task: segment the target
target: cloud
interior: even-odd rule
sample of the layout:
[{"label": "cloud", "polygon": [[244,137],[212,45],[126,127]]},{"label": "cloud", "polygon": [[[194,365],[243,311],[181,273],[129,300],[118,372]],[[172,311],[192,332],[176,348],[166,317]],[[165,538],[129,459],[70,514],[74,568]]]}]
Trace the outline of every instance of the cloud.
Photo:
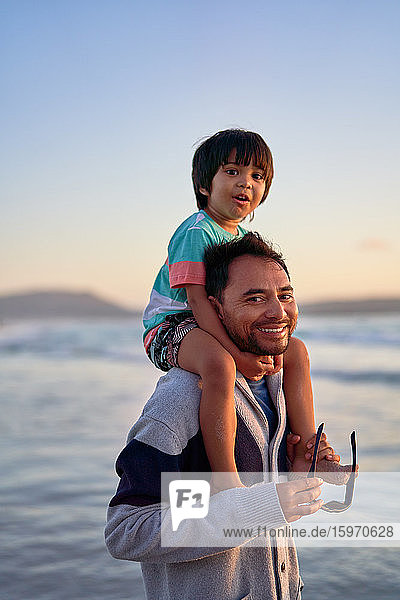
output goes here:
[{"label": "cloud", "polygon": [[363,251],[374,252],[387,252],[390,248],[390,244],[386,240],[379,238],[366,238],[360,241],[357,245],[359,249]]}]

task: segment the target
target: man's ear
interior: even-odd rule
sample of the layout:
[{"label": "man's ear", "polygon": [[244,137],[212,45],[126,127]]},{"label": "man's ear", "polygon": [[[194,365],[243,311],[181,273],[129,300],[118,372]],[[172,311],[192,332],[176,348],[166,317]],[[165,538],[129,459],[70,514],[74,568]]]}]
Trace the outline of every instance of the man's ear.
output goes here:
[{"label": "man's ear", "polygon": [[223,317],[222,306],[220,302],[214,297],[212,296],[208,296],[208,299],[213,306],[217,313],[218,316],[222,321]]}]

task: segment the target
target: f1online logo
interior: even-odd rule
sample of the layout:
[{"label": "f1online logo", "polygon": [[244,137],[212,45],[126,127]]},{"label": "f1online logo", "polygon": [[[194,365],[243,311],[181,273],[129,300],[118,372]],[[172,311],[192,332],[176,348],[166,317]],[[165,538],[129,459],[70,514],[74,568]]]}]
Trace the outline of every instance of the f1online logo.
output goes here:
[{"label": "f1online logo", "polygon": [[206,517],[209,509],[210,485],[208,481],[204,480],[174,480],[169,483],[169,494],[172,522],[172,530],[176,531],[182,520],[187,519],[197,519]]}]

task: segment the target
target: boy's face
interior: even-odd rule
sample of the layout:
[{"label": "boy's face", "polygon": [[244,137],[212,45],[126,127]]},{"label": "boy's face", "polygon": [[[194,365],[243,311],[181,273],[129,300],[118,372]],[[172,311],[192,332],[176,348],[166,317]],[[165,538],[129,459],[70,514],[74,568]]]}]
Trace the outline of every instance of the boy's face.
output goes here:
[{"label": "boy's face", "polygon": [[236,232],[236,226],[260,204],[265,190],[265,180],[262,168],[253,165],[253,162],[246,166],[235,163],[236,151],[234,148],[228,158],[228,162],[220,166],[211,183],[211,193],[203,188],[199,189],[208,199],[207,206],[205,210],[218,224],[228,231]]}]

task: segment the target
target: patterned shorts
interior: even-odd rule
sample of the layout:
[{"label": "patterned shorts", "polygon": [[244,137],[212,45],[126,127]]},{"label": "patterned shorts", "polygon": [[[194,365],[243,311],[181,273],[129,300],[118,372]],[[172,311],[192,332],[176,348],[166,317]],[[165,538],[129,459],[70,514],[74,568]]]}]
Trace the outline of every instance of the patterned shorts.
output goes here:
[{"label": "patterned shorts", "polygon": [[156,367],[164,371],[168,371],[173,367],[179,367],[178,360],[178,353],[181,342],[187,333],[198,326],[196,321],[192,313],[185,311],[186,312],[168,315],[147,348],[147,353],[150,359]]}]

